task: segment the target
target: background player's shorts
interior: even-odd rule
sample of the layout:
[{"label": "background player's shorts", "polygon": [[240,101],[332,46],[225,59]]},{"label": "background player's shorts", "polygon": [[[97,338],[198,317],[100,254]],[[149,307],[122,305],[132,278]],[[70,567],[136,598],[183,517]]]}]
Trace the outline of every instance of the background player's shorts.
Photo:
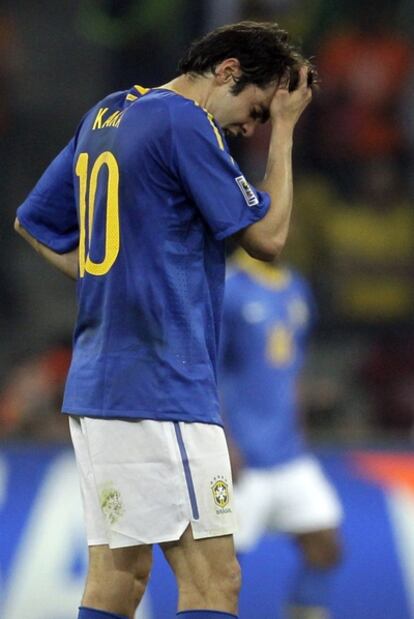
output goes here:
[{"label": "background player's shorts", "polygon": [[190,522],[195,539],[231,534],[235,529],[232,480],[227,446],[223,430],[220,426],[208,424],[145,420],[133,421],[95,419],[83,417],[70,417],[70,427],[80,478],[81,491],[85,515],[88,545],[109,544],[111,548],[178,540]]},{"label": "background player's shorts", "polygon": [[342,519],[342,509],[334,489],[325,476],[317,460],[311,456],[304,456],[270,469],[248,469],[243,472],[235,488],[235,502],[239,526],[235,536],[236,548],[241,552],[250,550],[266,530],[271,530],[296,534],[336,528]]}]

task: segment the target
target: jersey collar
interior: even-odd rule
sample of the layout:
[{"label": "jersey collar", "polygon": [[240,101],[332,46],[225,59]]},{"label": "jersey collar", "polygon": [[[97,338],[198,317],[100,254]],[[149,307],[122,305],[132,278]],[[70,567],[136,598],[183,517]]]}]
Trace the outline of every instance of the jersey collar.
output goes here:
[{"label": "jersey collar", "polygon": [[238,249],[233,255],[231,261],[232,264],[255,280],[269,288],[279,290],[285,288],[291,280],[291,276],[287,268],[271,263],[262,262],[251,257],[242,249]]}]

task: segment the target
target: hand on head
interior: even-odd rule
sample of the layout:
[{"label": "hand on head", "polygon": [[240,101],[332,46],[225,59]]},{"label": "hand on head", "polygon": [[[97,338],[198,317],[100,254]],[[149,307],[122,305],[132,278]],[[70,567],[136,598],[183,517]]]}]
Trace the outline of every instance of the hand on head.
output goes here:
[{"label": "hand on head", "polygon": [[272,122],[283,122],[295,125],[304,110],[312,99],[312,82],[310,83],[309,74],[311,70],[307,62],[299,69],[296,89],[292,90],[291,82],[288,75],[282,81],[276,90],[270,106],[270,114]]}]

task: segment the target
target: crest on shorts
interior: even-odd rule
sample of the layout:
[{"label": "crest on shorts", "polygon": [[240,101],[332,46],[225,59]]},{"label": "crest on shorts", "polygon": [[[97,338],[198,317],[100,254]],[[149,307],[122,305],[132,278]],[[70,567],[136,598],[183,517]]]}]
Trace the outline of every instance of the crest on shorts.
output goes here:
[{"label": "crest on shorts", "polygon": [[108,522],[112,525],[118,521],[124,513],[124,507],[122,501],[120,492],[111,483],[102,489],[100,493],[100,502],[101,508]]},{"label": "crest on shorts", "polygon": [[214,502],[218,507],[223,508],[227,506],[229,502],[229,486],[227,480],[221,477],[215,477],[211,483],[211,489],[213,494]]}]

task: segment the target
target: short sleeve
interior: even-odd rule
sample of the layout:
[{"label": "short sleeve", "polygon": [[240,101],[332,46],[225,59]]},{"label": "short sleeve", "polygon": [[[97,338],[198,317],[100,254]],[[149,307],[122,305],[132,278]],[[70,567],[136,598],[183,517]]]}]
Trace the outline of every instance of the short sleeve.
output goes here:
[{"label": "short sleeve", "polygon": [[58,155],[47,168],[32,191],[16,212],[21,225],[35,238],[40,242],[58,253],[65,253],[77,247],[79,238],[77,213],[73,182],[73,170],[74,138],[69,143]]},{"label": "short sleeve", "polygon": [[174,164],[185,190],[198,209],[217,240],[221,240],[233,234],[259,220],[266,214],[270,204],[270,198],[267,193],[258,191],[247,182],[239,168],[230,155],[221,132],[210,115],[192,103],[188,103],[186,113],[181,106],[172,121],[173,149]]}]

